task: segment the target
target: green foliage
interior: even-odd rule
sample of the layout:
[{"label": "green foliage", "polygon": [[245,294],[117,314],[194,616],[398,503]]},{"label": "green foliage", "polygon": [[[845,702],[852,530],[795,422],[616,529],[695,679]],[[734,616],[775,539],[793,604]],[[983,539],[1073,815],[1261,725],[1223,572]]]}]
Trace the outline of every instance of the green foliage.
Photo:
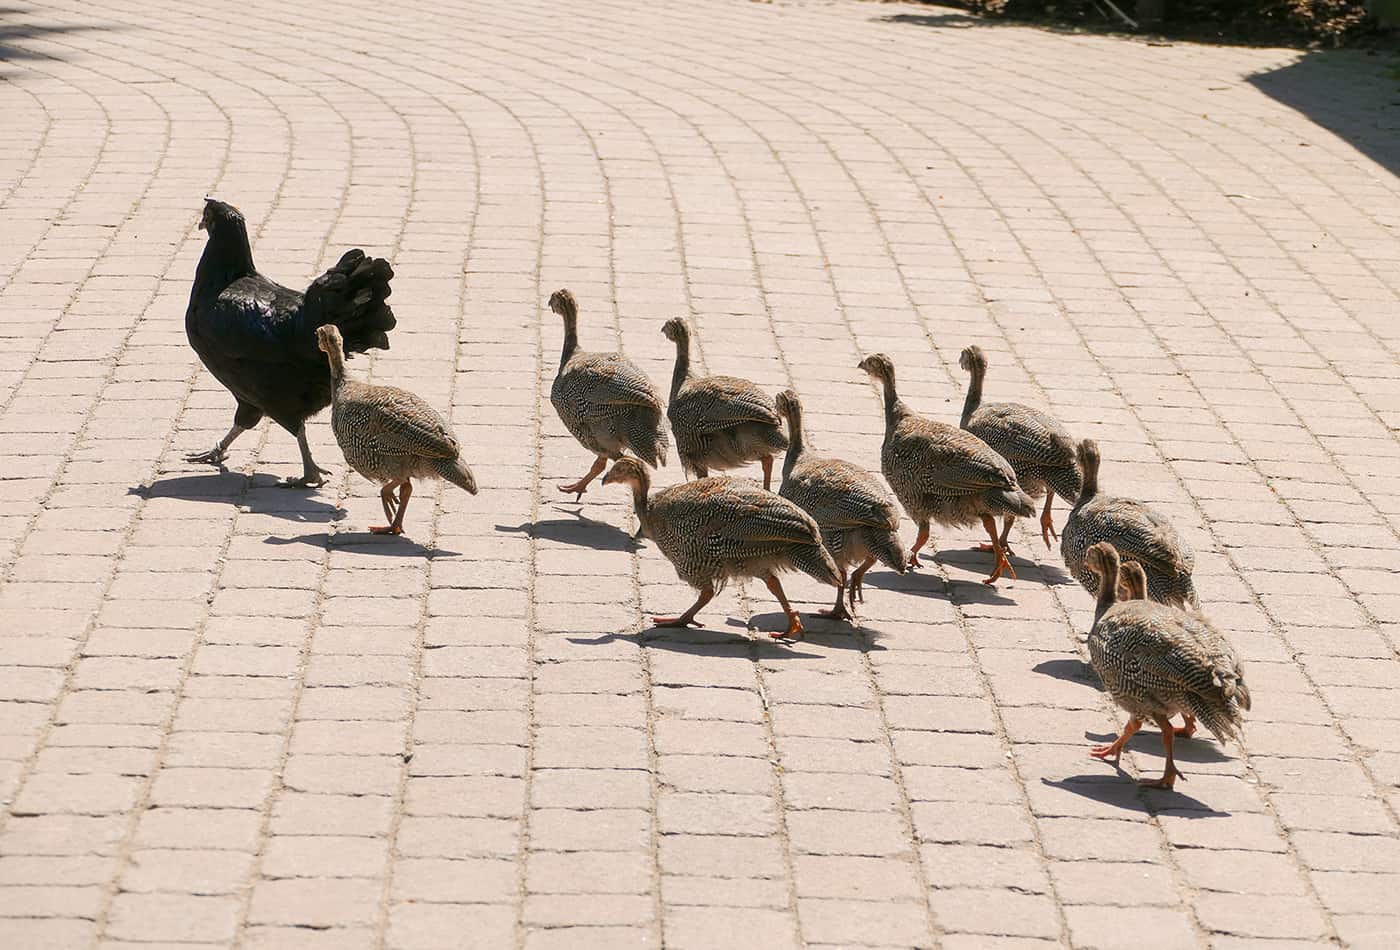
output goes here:
[{"label": "green foliage", "polygon": [[[1375,24],[1365,9],[1364,0],[1166,0],[1164,29],[1169,33],[1191,36],[1205,32],[1222,33],[1241,40],[1298,40],[1320,45],[1338,46],[1372,30]],[[1106,23],[1104,15],[1093,0],[968,0],[972,9],[989,16],[1037,20],[1049,19],[1086,25]],[[1134,15],[1135,0],[1113,0],[1129,17]]]}]

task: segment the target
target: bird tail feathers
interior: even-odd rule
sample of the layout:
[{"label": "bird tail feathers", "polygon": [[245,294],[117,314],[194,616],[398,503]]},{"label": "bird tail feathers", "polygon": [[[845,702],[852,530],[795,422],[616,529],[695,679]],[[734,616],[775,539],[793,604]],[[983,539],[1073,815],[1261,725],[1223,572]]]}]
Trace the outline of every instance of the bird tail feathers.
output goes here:
[{"label": "bird tail feathers", "polygon": [[380,258],[369,258],[362,250],[354,249],[346,252],[336,264],[310,285],[306,292],[304,308],[313,328],[332,323],[340,329],[347,355],[373,348],[389,349],[388,333],[396,326],[396,319],[386,301],[392,290],[393,269],[387,260]]}]

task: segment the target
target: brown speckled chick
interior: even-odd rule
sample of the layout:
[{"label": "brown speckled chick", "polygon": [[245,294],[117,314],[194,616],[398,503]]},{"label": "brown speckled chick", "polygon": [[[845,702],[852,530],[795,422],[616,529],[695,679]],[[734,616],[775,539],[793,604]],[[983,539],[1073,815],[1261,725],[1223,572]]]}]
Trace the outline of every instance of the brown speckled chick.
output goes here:
[{"label": "brown speckled chick", "polygon": [[349,465],[366,479],[381,484],[381,499],[388,524],[370,528],[373,533],[403,534],[403,518],[412,492],[411,478],[442,478],[475,495],[478,489],[472,471],[460,457],[460,445],[442,417],[421,398],[399,388],[357,382],[346,375],[340,332],[331,324],[317,330],[318,347],[326,353],[333,382],[331,426]]}]

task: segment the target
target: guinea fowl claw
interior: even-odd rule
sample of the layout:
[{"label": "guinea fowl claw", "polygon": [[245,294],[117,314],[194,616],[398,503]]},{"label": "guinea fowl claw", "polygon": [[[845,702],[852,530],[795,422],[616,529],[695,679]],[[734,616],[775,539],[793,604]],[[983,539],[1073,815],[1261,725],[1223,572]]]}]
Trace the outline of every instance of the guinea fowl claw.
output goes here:
[{"label": "guinea fowl claw", "polygon": [[302,477],[294,479],[289,478],[278,483],[279,487],[290,489],[295,489],[318,488],[325,484],[325,479],[318,475],[303,475]]},{"label": "guinea fowl claw", "polygon": [[391,525],[384,526],[371,526],[369,529],[370,533],[378,535],[401,535],[403,532],[401,526]]}]

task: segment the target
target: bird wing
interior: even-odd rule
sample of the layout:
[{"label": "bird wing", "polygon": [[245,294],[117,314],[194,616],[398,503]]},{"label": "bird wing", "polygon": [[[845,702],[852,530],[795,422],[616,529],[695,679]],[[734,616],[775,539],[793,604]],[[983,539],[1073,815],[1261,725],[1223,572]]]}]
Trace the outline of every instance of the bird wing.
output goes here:
[{"label": "bird wing", "polygon": [[811,459],[800,464],[783,483],[781,494],[805,510],[824,528],[853,528],[860,527],[889,528],[898,524],[898,516],[888,495],[869,473],[851,463],[836,459]]},{"label": "bird wing", "polygon": [[1133,499],[1111,498],[1104,507],[1104,512],[1113,519],[1114,544],[1155,571],[1168,576],[1193,573],[1194,553],[1185,543],[1169,520],[1146,504]]},{"label": "bird wing", "polygon": [[460,451],[458,443],[439,413],[416,395],[396,387],[374,387],[370,398],[364,401],[363,435],[372,442],[378,451],[388,454],[402,454],[428,458],[456,458]]},{"label": "bird wing", "polygon": [[213,298],[193,302],[191,316],[195,331],[203,344],[212,352],[223,358],[264,362],[299,362],[308,359],[324,359],[317,349],[314,337],[307,327],[302,308],[303,296],[256,273],[233,281]]},{"label": "bird wing", "polygon": [[974,415],[967,426],[968,431],[980,438],[1015,467],[1020,463],[1057,466],[1074,464],[1074,443],[1058,422],[1044,413],[1024,405],[1013,403],[999,403],[982,406]]},{"label": "bird wing", "polygon": [[751,381],[730,376],[712,376],[691,380],[676,401],[682,403],[681,409],[692,421],[693,427],[700,433],[721,431],[746,422],[758,422],[776,426],[780,424],[773,399]]},{"label": "bird wing", "polygon": [[992,488],[1009,489],[1017,483],[1009,463],[977,437],[953,426],[917,417],[905,417],[896,431],[896,454],[902,464],[910,464],[918,474],[921,489],[933,495],[970,494]]},{"label": "bird wing", "polygon": [[700,480],[670,491],[682,495],[686,506],[705,517],[701,533],[707,536],[728,541],[797,543],[806,544],[820,543],[819,529],[810,516],[791,502],[759,487],[741,481],[721,477]]},{"label": "bird wing", "polygon": [[617,353],[587,353],[570,360],[560,378],[569,386],[575,387],[591,404],[614,406],[643,406],[660,410],[662,405],[660,398],[648,377],[634,363]]}]

